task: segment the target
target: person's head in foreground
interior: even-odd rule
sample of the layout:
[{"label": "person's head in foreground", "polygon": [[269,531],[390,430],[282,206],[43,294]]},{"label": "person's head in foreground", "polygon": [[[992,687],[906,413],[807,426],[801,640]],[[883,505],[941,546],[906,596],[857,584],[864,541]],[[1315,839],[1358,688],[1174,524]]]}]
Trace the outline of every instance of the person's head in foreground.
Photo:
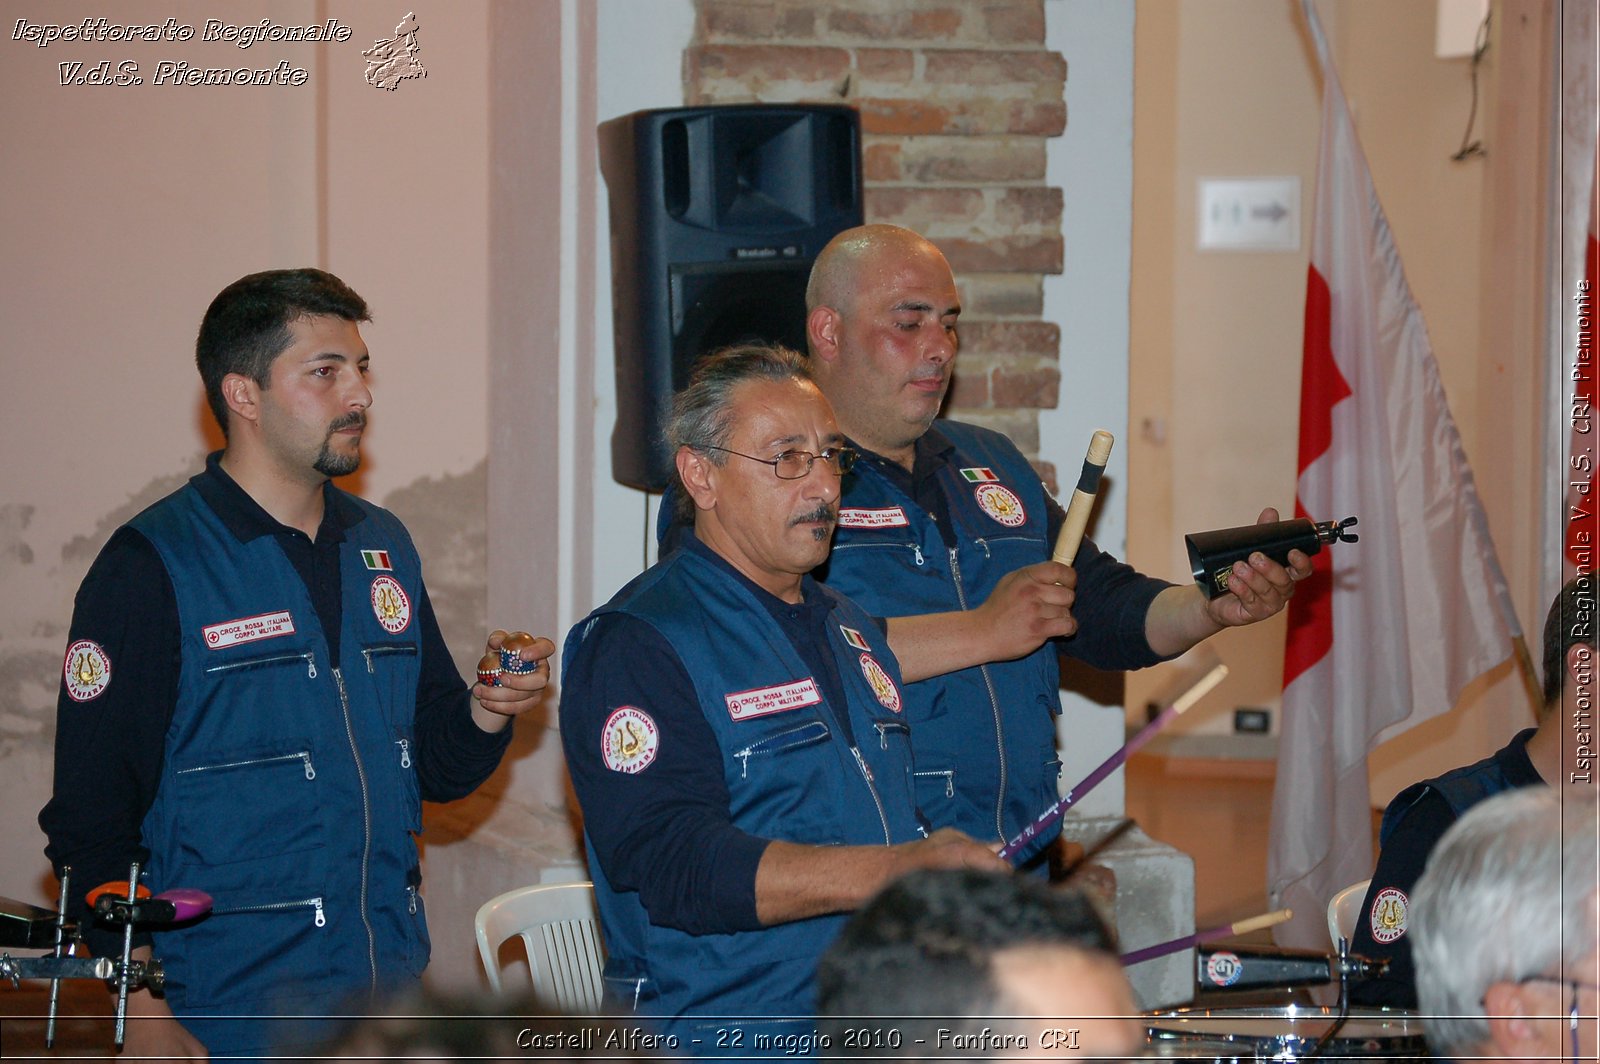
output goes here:
[{"label": "person's head in foreground", "polygon": [[895,881],[855,914],[822,959],[819,972],[819,1035],[828,1039],[827,1054],[910,1057],[1128,1057],[1141,1051],[1145,1036],[1109,930],[1088,899],[1078,891],[1055,889],[1035,879],[971,870],[916,872]]},{"label": "person's head in foreground", "polygon": [[637,1032],[648,1030],[637,1023],[626,1023],[610,1016],[564,1015],[530,992],[488,995],[455,991],[419,990],[391,1003],[388,1007],[351,1022],[337,1039],[307,1059],[331,1062],[354,1059],[423,1062],[525,1058],[552,1061],[595,1059],[634,1061],[658,1059],[643,1052]]},{"label": "person's head in foreground", "polygon": [[1445,834],[1429,860],[1412,898],[1412,931],[1420,1008],[1433,1053],[1458,1059],[1486,1055],[1507,1060],[1596,1060],[1597,960],[1597,793],[1591,788],[1534,788],[1498,794],[1474,807]]}]

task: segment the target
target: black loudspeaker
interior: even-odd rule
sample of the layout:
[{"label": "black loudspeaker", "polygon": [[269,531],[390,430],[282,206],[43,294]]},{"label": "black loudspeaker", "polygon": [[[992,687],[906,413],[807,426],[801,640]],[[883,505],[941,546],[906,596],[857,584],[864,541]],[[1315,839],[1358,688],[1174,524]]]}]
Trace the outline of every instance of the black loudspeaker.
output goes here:
[{"label": "black loudspeaker", "polygon": [[728,344],[764,339],[805,351],[804,293],[812,261],[837,232],[863,223],[859,116],[852,107],[823,105],[729,105],[641,111],[601,123],[598,132],[600,164],[609,191],[618,416],[612,438],[612,471],[617,482],[658,491],[672,480],[672,458],[661,435],[674,397],[704,354]]}]

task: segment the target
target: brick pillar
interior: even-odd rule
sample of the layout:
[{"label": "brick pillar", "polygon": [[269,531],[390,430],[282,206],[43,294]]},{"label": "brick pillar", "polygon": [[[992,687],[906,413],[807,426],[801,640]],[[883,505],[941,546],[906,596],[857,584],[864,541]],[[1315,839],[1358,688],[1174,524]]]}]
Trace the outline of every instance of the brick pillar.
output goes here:
[{"label": "brick pillar", "polygon": [[835,0],[697,0],[697,26],[685,59],[685,103],[844,103],[857,107],[862,117],[866,219],[904,225],[927,236],[945,253],[955,271],[963,302],[960,358],[949,406],[950,414],[1006,432],[1035,463],[1054,490],[1054,469],[1038,460],[1038,410],[1056,407],[1059,394],[1059,328],[1041,319],[1043,275],[1062,271],[1061,191],[1045,186],[1046,138],[1060,135],[1065,126],[1065,61],[1045,46],[1044,0]]}]

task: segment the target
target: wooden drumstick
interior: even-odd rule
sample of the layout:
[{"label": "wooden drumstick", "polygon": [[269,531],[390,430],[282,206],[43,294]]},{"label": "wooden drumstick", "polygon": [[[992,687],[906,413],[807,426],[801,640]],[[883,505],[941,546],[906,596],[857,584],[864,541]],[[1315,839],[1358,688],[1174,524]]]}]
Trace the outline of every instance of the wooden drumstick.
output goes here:
[{"label": "wooden drumstick", "polygon": [[1064,524],[1058,535],[1052,558],[1057,563],[1071,565],[1080,546],[1114,440],[1110,433],[1102,429],[1093,433],[1079,481],[1067,508]]},{"label": "wooden drumstick", "polygon": [[1158,957],[1181,951],[1213,940],[1241,935],[1282,923],[1292,918],[1292,909],[1282,909],[1260,915],[1133,951],[1122,955],[1120,959],[1125,967]]},{"label": "wooden drumstick", "polygon": [[1278,925],[1292,918],[1294,911],[1286,908],[1263,914],[1228,925],[1227,933],[1220,933],[1220,928],[1215,931],[1219,933],[1207,932],[1201,941],[1206,941],[1213,937],[1228,937],[1242,935],[1258,930]]}]

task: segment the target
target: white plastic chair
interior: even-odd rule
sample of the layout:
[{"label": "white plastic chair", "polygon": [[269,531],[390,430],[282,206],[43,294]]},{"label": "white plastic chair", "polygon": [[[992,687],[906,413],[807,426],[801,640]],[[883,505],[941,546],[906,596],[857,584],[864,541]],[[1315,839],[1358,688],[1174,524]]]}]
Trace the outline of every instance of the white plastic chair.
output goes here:
[{"label": "white plastic chair", "polygon": [[592,882],[578,882],[521,887],[497,896],[480,906],[475,919],[475,932],[480,955],[493,992],[501,993],[499,949],[511,937],[520,936],[526,948],[534,993],[566,1014],[596,1014],[600,1011],[604,950],[597,922]]},{"label": "white plastic chair", "polygon": [[1350,885],[1336,892],[1329,901],[1327,909],[1327,920],[1330,937],[1336,950],[1340,938],[1351,940],[1370,882],[1370,878]]}]

